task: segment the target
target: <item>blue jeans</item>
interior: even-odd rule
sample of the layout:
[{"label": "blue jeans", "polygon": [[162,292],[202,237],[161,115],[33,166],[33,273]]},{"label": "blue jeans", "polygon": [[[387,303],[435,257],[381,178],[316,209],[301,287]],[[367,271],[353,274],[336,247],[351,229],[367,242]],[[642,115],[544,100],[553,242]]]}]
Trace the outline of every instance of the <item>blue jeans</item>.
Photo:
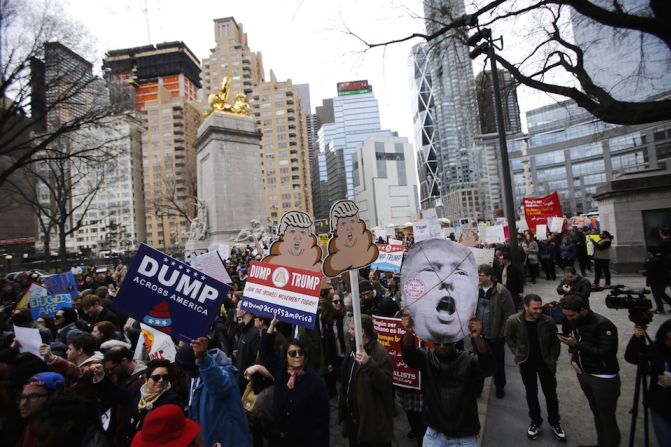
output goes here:
[{"label": "blue jeans", "polygon": [[671,424],[662,416],[657,413],[654,410],[650,410],[651,418],[654,431],[659,445],[662,446],[666,446],[671,445]]},{"label": "blue jeans", "polygon": [[475,436],[456,438],[449,438],[430,427],[428,427],[423,439],[423,447],[480,447],[479,437]]}]

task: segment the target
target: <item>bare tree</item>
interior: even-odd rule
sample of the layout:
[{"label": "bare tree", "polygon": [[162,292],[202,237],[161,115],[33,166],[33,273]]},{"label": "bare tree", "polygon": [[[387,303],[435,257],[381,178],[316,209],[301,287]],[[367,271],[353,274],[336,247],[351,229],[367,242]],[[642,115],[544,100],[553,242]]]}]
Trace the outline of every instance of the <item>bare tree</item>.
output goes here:
[{"label": "bare tree", "polygon": [[[439,0],[426,0],[425,5],[425,19],[429,32],[412,34],[377,43],[370,42],[349,30],[349,33],[363,42],[367,49],[386,46],[418,38],[435,45],[447,39],[455,39],[465,42],[469,28],[491,27],[504,38],[519,32],[519,25],[525,17],[533,25],[526,37],[526,48],[517,47],[496,53],[497,61],[508,70],[518,83],[537,90],[570,98],[601,120],[617,124],[637,124],[658,121],[671,118],[671,100],[664,94],[638,101],[618,97],[618,87],[599,85],[594,76],[587,68],[589,55],[588,48],[578,45],[572,35],[571,21],[587,26],[597,26],[608,29],[615,35],[635,34],[643,43],[647,38],[657,44],[647,48],[641,43],[641,61],[645,51],[656,51],[656,64],[668,63],[671,58],[671,4],[666,0],[650,0],[646,8],[626,8],[626,0],[505,0],[473,1],[466,5],[471,14],[456,14],[447,6],[448,2]],[[641,71],[630,76],[644,76],[645,63],[641,63]],[[610,69],[619,70],[616,62]]]},{"label": "bare tree", "polygon": [[[42,162],[75,157],[90,159],[94,153],[90,147],[80,148],[67,153],[61,150],[62,145],[54,143],[60,138],[98,121],[109,114],[110,108],[105,101],[91,100],[100,86],[100,80],[92,75],[90,69],[80,69],[89,62],[69,49],[74,49],[80,53],[86,53],[86,44],[91,40],[81,26],[63,15],[63,7],[57,1],[0,0],[0,158],[3,162],[0,174],[0,187],[14,173],[24,167]],[[56,50],[71,53],[64,59]],[[53,54],[49,57],[49,48]]]}]

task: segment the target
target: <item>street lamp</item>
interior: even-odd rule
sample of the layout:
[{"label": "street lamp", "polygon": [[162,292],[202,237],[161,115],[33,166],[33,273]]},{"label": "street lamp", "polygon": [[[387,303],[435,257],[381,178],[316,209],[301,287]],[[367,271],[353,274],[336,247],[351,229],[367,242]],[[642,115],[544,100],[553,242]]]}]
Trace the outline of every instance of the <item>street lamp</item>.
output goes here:
[{"label": "street lamp", "polygon": [[6,256],[5,254],[5,259],[7,267],[7,273],[10,273],[12,269],[12,262],[13,256],[9,254],[7,254]]},{"label": "street lamp", "polygon": [[[509,233],[509,241],[511,261],[515,263],[519,263],[517,245],[517,238],[516,217],[513,196],[512,184],[504,123],[502,103],[500,95],[500,90],[494,41],[492,38],[491,30],[487,28],[481,28],[467,39],[467,45],[475,47],[470,53],[470,58],[475,59],[480,55],[484,55],[490,59],[491,69],[492,86],[494,95],[495,111],[501,156],[503,181],[504,185],[505,213],[508,221]],[[502,38],[498,39],[502,44]]]}]

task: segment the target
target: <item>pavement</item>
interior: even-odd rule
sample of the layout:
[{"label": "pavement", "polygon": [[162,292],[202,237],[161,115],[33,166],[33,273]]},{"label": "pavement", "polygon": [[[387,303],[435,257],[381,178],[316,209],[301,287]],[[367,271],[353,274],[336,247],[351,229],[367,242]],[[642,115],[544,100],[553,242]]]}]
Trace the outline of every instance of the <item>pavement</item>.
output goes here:
[{"label": "pavement", "polygon": [[[563,345],[557,369],[559,405],[562,426],[567,436],[567,443],[561,443],[555,439],[546,422],[542,425],[541,435],[536,441],[529,440],[526,435],[529,421],[524,389],[518,369],[509,350],[506,354],[506,396],[502,399],[496,399],[490,378],[486,380],[482,398],[478,398],[479,416],[482,427],[481,446],[512,447],[524,446],[545,447],[591,445],[596,444],[596,432],[591,411],[578,383],[575,373],[570,366],[567,347]],[[626,346],[633,332],[633,323],[629,322],[627,310],[612,310],[605,306],[606,291],[591,293],[590,303],[594,311],[609,318],[617,327],[619,343],[618,356],[622,386],[617,408],[618,425],[622,436],[621,446],[628,446],[631,420],[630,410],[632,406],[637,366],[625,362],[623,357]],[[405,438],[409,428],[404,411],[397,407],[394,423],[394,447],[414,447],[418,444]],[[525,293],[537,293],[546,302],[557,300],[556,288],[558,281],[537,280],[537,284],[528,283],[525,287]],[[331,401],[331,446],[340,447],[349,446],[348,439],[343,436],[337,420],[337,398]],[[640,276],[613,275],[612,284],[622,284],[634,288],[644,287],[646,279]],[[639,407],[634,446],[643,446],[643,411],[640,402]],[[668,315],[655,315],[647,333],[653,338],[659,325],[669,317]],[[543,393],[538,388],[543,418],[547,418]],[[650,425],[650,447],[658,447]],[[594,278],[588,274],[589,280]]]}]

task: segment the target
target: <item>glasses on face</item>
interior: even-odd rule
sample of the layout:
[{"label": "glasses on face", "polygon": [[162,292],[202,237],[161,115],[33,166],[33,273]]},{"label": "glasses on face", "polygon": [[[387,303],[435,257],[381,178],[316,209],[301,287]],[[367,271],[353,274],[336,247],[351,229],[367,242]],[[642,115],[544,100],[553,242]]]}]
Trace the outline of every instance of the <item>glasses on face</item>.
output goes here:
[{"label": "glasses on face", "polygon": [[150,376],[150,378],[155,382],[159,382],[161,379],[166,382],[168,382],[170,378],[171,377],[167,374],[155,374]]},{"label": "glasses on face", "polygon": [[23,394],[19,397],[18,401],[22,401],[25,400],[29,402],[32,402],[44,397],[48,396],[48,393],[35,393],[33,394]]},{"label": "glasses on face", "polygon": [[341,304],[341,301],[340,300],[334,300],[331,302],[335,305],[337,305]]},{"label": "glasses on face", "polygon": [[293,350],[287,351],[287,355],[292,358],[301,357],[305,356],[304,355],[304,350],[300,349],[296,349],[298,350]]}]

